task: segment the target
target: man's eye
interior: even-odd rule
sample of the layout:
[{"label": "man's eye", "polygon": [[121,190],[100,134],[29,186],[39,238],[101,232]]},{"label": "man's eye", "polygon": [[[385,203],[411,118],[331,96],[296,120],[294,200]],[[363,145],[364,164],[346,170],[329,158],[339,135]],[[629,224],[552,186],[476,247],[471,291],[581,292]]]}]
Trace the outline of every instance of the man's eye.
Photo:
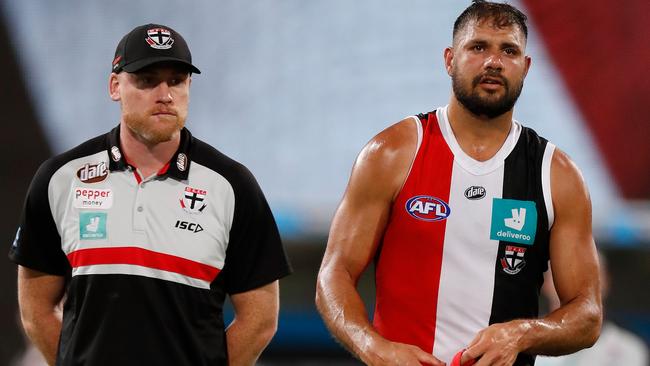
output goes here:
[{"label": "man's eye", "polygon": [[507,48],[503,51],[507,54],[510,55],[515,55],[517,53],[515,49],[511,48]]},{"label": "man's eye", "polygon": [[484,46],[480,45],[476,45],[471,48],[476,51],[480,51],[484,50]]},{"label": "man's eye", "polygon": [[139,79],[139,83],[142,85],[147,86],[152,84],[153,83],[153,79],[149,77],[140,77]]}]

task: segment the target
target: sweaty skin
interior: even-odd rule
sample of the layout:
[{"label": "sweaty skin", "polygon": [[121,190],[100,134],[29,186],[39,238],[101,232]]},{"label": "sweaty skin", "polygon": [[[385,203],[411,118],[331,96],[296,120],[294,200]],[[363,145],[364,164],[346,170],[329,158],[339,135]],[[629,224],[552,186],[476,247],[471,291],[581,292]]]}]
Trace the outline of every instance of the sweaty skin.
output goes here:
[{"label": "sweaty skin", "polygon": [[470,344],[462,358],[463,362],[469,359],[481,357],[475,365],[511,365],[519,352],[556,356],[571,353],[594,344],[598,337],[602,321],[602,311],[597,254],[591,232],[591,206],[586,186],[578,169],[563,152],[556,150],[552,160],[551,171],[551,187],[556,220],[551,230],[550,247],[550,257],[551,269],[554,274],[554,282],[561,304],[559,308],[542,319],[532,319],[516,320],[506,323],[493,325],[481,331]]},{"label": "sweaty skin", "polygon": [[[443,365],[434,356],[414,346],[391,342],[379,335],[370,322],[356,287],[359,278],[375,255],[384,232],[393,202],[406,179],[416,149],[417,135],[414,121],[406,119],[382,131],[365,146],[357,158],[345,193],[333,220],[326,250],[317,281],[316,305],[330,331],[341,343],[367,365]],[[555,355],[568,353],[593,345],[599,334],[602,312],[598,280],[598,263],[591,231],[591,207],[587,189],[577,168],[564,153],[556,149],[551,162],[551,186],[555,218],[550,237],[550,258],[553,272],[559,271],[555,286],[562,302],[561,307],[543,319],[525,319],[492,325],[480,331],[468,345],[462,361],[481,357],[475,365],[512,365],[519,352]],[[497,28],[489,22],[470,22],[444,53],[446,69],[464,90],[489,103],[496,103],[508,96],[504,82],[511,88],[523,82],[531,63],[530,57],[524,55],[526,38],[517,26]],[[479,162],[488,160],[499,150],[508,135],[512,119],[512,109],[494,118],[473,114],[452,93],[448,110],[450,124],[456,138],[464,152]],[[482,80],[474,86],[474,79]]]},{"label": "sweaty skin", "polygon": [[316,301],[317,307],[331,332],[352,352],[364,362],[371,365],[444,365],[439,360],[415,346],[391,342],[380,336],[370,324],[361,299],[356,289],[358,279],[373,257],[389,216],[390,206],[405,178],[415,151],[417,135],[413,119],[407,119],[383,131],[369,142],[357,158],[346,192],[333,221],[326,251],[318,278]]}]

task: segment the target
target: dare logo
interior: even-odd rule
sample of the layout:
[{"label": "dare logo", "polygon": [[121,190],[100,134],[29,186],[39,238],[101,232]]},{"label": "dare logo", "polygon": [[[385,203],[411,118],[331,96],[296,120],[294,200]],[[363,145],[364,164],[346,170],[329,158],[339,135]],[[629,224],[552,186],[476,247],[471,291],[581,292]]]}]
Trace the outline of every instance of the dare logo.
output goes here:
[{"label": "dare logo", "polygon": [[485,197],[486,193],[486,189],[484,187],[480,186],[471,186],[465,190],[464,195],[467,199],[472,200],[479,200]]},{"label": "dare logo", "polygon": [[105,180],[108,176],[108,170],[105,162],[100,162],[96,164],[87,163],[77,171],[77,176],[81,182],[86,183],[97,183]]}]

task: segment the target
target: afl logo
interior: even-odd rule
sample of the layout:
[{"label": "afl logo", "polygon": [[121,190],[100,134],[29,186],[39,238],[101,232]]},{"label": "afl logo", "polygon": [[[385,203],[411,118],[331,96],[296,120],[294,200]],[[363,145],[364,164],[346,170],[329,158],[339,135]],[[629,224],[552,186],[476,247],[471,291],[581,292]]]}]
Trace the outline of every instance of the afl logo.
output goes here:
[{"label": "afl logo", "polygon": [[431,222],[445,220],[450,215],[451,210],[448,204],[439,198],[425,195],[420,195],[410,198],[406,203],[406,211],[413,217],[420,220]]},{"label": "afl logo", "polygon": [[486,194],[486,190],[484,187],[478,186],[471,186],[465,190],[464,194],[467,199],[474,200],[478,200],[484,198]]}]

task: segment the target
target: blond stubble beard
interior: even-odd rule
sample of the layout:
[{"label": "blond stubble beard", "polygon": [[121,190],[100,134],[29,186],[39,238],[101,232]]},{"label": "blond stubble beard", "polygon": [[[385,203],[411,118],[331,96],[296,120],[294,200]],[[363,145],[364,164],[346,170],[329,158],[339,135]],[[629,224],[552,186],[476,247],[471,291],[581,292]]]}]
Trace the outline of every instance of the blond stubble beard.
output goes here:
[{"label": "blond stubble beard", "polygon": [[145,120],[151,116],[144,117],[139,114],[126,114],[122,116],[127,127],[137,136],[139,140],[148,145],[155,145],[160,143],[169,141],[176,136],[184,126],[185,122],[185,117],[176,115],[174,123],[166,122],[150,122]]}]

